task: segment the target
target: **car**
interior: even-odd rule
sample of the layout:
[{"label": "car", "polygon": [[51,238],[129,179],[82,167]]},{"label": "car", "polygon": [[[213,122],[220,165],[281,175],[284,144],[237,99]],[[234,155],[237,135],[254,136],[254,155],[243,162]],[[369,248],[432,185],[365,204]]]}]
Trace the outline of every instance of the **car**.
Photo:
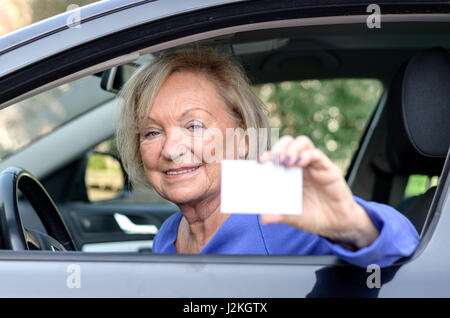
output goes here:
[{"label": "car", "polygon": [[[385,1],[378,5],[370,1],[337,0],[315,1],[168,0],[164,1],[108,0],[78,8],[29,26],[0,38],[0,120],[3,128],[0,133],[0,212],[1,234],[0,266],[2,275],[0,297],[291,297],[450,297],[450,256],[447,252],[450,223],[449,176],[450,120],[450,18],[448,2]],[[420,235],[420,243],[414,254],[384,268],[373,266],[361,268],[349,264],[332,255],[313,256],[277,255],[172,255],[151,253],[153,239],[164,220],[177,211],[177,207],[162,198],[152,189],[133,188],[114,149],[114,135],[120,109],[117,93],[136,70],[162,52],[198,46],[213,48],[231,56],[243,66],[256,90],[268,91],[266,103],[277,106],[268,97],[275,87],[313,88],[327,80],[366,80],[367,90],[354,89],[352,97],[374,95],[371,106],[356,108],[361,111],[348,131],[357,134],[349,142],[349,157],[341,164],[352,193],[364,199],[392,205],[411,220]],[[328,131],[337,131],[336,124],[348,124],[342,113],[346,106],[339,104],[329,113],[313,112],[312,120],[303,124],[332,154],[337,148],[336,141],[313,131],[316,123],[323,122],[323,116],[341,118],[326,123]],[[295,99],[290,110],[280,119],[295,125]],[[420,190],[406,197],[408,189],[421,180],[425,183]],[[330,95],[316,96],[313,102],[319,104]]]}]

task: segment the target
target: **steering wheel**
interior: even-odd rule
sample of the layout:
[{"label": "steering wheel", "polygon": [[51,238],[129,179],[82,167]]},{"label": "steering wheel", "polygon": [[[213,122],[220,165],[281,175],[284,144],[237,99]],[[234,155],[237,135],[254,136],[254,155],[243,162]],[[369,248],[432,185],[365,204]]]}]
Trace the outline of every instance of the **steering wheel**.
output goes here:
[{"label": "steering wheel", "polygon": [[[6,169],[0,173],[0,220],[2,245],[7,249],[11,249],[16,251],[37,249],[42,250],[65,251],[63,250],[75,251],[76,247],[66,226],[55,204],[45,189],[39,181],[27,171],[23,169],[15,167],[11,167]],[[46,230],[48,235],[35,230],[28,230],[23,227],[18,208],[18,190],[20,190],[30,203],[40,219]]]}]

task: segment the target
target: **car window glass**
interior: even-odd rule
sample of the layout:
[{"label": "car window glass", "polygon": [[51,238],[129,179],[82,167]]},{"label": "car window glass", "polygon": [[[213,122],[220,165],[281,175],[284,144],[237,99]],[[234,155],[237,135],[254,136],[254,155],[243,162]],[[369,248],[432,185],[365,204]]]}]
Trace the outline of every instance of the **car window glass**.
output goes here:
[{"label": "car window glass", "polygon": [[[108,156],[101,156],[97,154],[91,155],[86,167],[85,183],[89,201],[100,201],[107,200],[116,204],[146,204],[150,203],[155,204],[173,204],[160,196],[153,188],[139,187],[135,187],[129,192],[121,194],[126,187],[120,165]],[[114,137],[95,146],[94,150],[100,154],[105,153],[113,154],[118,156],[115,139]]]},{"label": "car window glass", "polygon": [[404,199],[405,199],[420,195],[426,192],[429,188],[437,186],[439,180],[439,176],[416,175],[410,175],[405,189],[404,195]]},{"label": "car window glass", "polygon": [[0,2],[0,12],[2,13],[2,17],[0,20],[0,35],[4,35],[26,26],[67,11],[76,9],[89,4],[100,1],[101,0],[79,0],[75,1],[71,0],[41,0],[37,1],[23,0],[5,0]]},{"label": "car window glass", "polygon": [[13,154],[35,141],[35,140],[48,134],[57,128],[83,113],[92,109],[110,99],[114,98],[115,95],[99,89],[101,78],[94,76],[89,76],[57,87],[8,107],[0,111],[0,161]]},{"label": "car window glass", "polygon": [[85,184],[89,201],[97,201],[109,199],[117,197],[122,190],[123,192],[125,179],[121,169],[120,162],[112,157],[110,156],[106,156],[100,153],[93,153],[88,160],[85,178]]},{"label": "car window glass", "polygon": [[271,127],[280,128],[280,135],[305,135],[311,138],[315,145],[325,153],[341,170],[345,174],[353,156],[358,147],[360,139],[383,91],[383,84],[377,79],[327,79],[325,80],[308,80],[259,85],[254,87],[255,91],[260,98],[265,102]]}]

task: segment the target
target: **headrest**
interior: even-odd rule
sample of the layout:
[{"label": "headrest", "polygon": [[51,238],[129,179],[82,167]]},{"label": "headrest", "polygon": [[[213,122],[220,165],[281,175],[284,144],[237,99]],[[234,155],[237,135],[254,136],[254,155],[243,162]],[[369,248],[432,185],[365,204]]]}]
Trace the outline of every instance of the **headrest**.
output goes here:
[{"label": "headrest", "polygon": [[450,143],[450,56],[446,50],[440,47],[436,47],[422,52],[414,56],[400,67],[391,84],[386,105],[388,128],[388,156],[391,164],[396,173],[405,174],[417,174],[440,175]]}]

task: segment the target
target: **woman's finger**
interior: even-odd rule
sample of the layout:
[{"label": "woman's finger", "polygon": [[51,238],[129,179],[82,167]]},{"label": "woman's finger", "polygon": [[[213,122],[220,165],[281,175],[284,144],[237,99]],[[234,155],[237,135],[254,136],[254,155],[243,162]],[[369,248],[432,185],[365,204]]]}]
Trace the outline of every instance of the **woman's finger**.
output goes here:
[{"label": "woman's finger", "polygon": [[284,159],[285,161],[285,150],[288,146],[289,144],[293,142],[294,138],[291,136],[282,136],[274,145],[270,153],[272,162],[275,164],[279,164],[283,162]]},{"label": "woman's finger", "polygon": [[325,169],[329,168],[332,164],[331,160],[320,150],[317,148],[311,148],[313,149],[308,149],[302,152],[300,156],[301,159],[297,162],[297,165],[302,168],[312,167],[318,169]]},{"label": "woman's finger", "polygon": [[288,145],[292,143],[294,139],[292,136],[282,136],[278,142],[276,142],[272,149],[271,153],[272,159],[271,159],[274,164],[280,164],[285,158],[285,150],[288,146]]},{"label": "woman's finger", "polygon": [[284,166],[289,167],[296,165],[301,159],[301,153],[306,150],[309,149],[313,149],[314,145],[312,141],[306,136],[302,135],[295,138],[293,142],[288,145],[285,151],[285,160],[282,162]]}]

